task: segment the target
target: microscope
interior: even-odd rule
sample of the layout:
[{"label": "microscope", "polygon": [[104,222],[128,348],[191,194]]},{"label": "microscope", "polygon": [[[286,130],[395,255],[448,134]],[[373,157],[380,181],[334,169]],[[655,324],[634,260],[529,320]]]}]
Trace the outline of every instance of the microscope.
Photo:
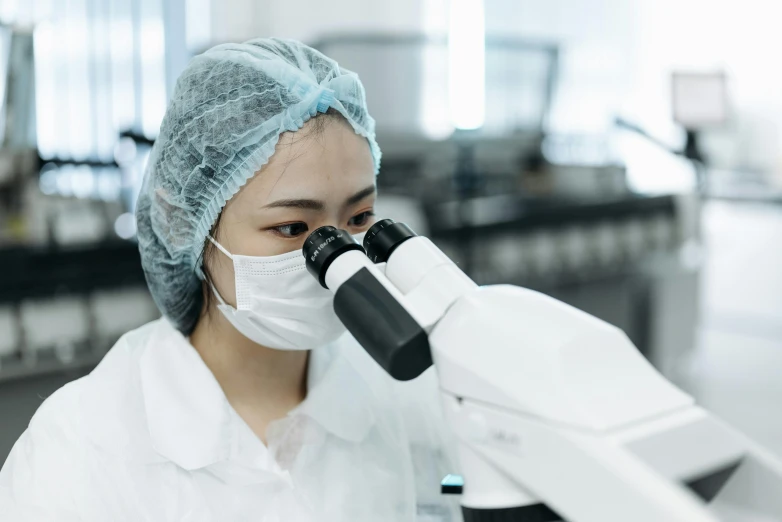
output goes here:
[{"label": "microscope", "polygon": [[330,227],[318,228],[308,237],[303,248],[307,268],[320,284],[334,293],[334,308],[339,318],[367,352],[396,380],[412,380],[433,364],[438,374],[444,415],[458,442],[458,458],[463,484],[444,484],[443,488],[459,492],[465,522],[505,521],[510,522],[761,522],[782,521],[782,461],[705,410],[656,371],[621,330],[579,310],[540,293],[510,285],[478,286],[426,237],[418,236],[404,224],[384,219],[371,227],[360,246],[348,232]]}]

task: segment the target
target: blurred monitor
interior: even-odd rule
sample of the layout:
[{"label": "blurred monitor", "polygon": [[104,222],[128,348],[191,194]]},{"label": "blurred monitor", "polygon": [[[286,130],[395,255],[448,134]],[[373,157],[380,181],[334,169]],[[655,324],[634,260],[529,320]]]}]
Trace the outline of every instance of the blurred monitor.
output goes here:
[{"label": "blurred monitor", "polygon": [[673,115],[674,120],[686,128],[693,130],[720,125],[726,122],[727,116],[726,76],[723,72],[705,73],[681,72],[674,72],[672,76],[672,93]]}]

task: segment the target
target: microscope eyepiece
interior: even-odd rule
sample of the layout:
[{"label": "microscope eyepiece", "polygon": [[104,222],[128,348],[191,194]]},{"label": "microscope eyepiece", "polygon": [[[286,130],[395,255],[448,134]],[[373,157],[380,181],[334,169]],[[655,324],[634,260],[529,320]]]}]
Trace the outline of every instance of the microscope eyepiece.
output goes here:
[{"label": "microscope eyepiece", "polygon": [[386,262],[392,253],[400,244],[409,239],[418,235],[404,223],[398,223],[391,219],[384,219],[374,224],[367,232],[364,238],[363,245],[367,255],[373,263],[379,263]]},{"label": "microscope eyepiece", "polygon": [[306,240],[302,249],[307,269],[319,282],[324,288],[328,288],[325,281],[327,271],[331,263],[340,255],[350,250],[364,250],[347,231],[330,226],[324,226],[314,230]]}]

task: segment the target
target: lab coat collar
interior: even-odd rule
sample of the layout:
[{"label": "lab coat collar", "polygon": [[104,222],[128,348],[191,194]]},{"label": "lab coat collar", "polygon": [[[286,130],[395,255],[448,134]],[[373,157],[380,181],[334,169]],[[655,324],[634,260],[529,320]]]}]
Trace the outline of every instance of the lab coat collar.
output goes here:
[{"label": "lab coat collar", "polygon": [[327,431],[349,442],[358,443],[365,438],[375,421],[371,400],[372,390],[365,378],[345,355],[345,343],[351,340],[351,335],[347,334],[334,343],[316,349],[311,353],[308,377],[308,394],[306,400],[289,413],[289,417],[301,414],[313,419]]},{"label": "lab coat collar", "polygon": [[[231,406],[218,382],[189,341],[164,318],[155,328],[139,361],[145,411],[152,444],[157,452],[187,471],[234,459],[244,466],[272,471],[276,467],[270,454],[257,437],[247,437],[251,431]],[[339,341],[313,350],[310,356],[308,375],[308,393],[305,401],[289,413],[289,417],[301,414],[309,417],[330,433],[347,441],[358,443],[364,439],[375,421],[371,406],[371,390],[356,368],[343,357]]]},{"label": "lab coat collar", "polygon": [[185,337],[163,317],[153,332],[139,361],[141,382],[146,416],[152,444],[155,450],[184,469],[191,470],[203,467],[228,457],[233,434],[231,429],[229,404],[217,380]]}]

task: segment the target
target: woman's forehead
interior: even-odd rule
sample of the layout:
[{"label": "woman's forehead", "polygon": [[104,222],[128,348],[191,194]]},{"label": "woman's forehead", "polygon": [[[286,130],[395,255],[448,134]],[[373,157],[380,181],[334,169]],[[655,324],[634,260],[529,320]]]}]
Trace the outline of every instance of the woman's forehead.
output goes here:
[{"label": "woman's forehead", "polygon": [[373,159],[367,140],[354,132],[350,126],[335,122],[325,125],[318,133],[306,126],[296,133],[287,133],[282,136],[275,152],[268,163],[253,177],[234,199],[239,200],[252,200],[253,206],[262,206],[279,199],[305,199],[322,200],[327,203],[339,201],[373,184],[375,180]]}]

